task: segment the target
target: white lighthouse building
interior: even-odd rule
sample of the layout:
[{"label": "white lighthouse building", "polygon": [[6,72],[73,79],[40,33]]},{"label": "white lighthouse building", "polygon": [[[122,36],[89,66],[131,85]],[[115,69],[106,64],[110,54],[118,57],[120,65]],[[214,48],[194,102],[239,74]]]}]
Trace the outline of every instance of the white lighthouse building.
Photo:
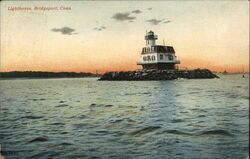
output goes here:
[{"label": "white lighthouse building", "polygon": [[145,37],[146,43],[146,47],[143,47],[140,58],[140,61],[136,64],[141,65],[142,65],[143,69],[150,69],[165,70],[176,69],[175,65],[178,64],[180,64],[180,62],[175,55],[175,51],[173,47],[171,46],[160,45],[156,45],[155,41],[159,38],[157,36],[156,34],[155,36],[153,31],[148,31],[150,32],[147,32]]}]

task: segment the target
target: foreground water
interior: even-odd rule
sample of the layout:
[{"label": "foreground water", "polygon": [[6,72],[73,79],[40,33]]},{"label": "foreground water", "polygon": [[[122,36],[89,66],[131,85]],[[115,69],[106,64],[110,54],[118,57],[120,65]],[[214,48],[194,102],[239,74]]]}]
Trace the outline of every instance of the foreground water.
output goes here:
[{"label": "foreground water", "polygon": [[69,159],[82,158],[102,158],[107,159],[111,158],[138,159],[187,158],[219,158],[246,158],[249,153],[249,76],[242,79],[240,75],[220,75],[220,79],[185,80],[163,81],[137,81],[133,82],[119,81],[99,81],[95,78],[63,79],[32,79],[0,80],[0,87],[1,99],[0,134],[1,152],[7,159],[38,158],[55,158],[60,159],[65,158]]}]

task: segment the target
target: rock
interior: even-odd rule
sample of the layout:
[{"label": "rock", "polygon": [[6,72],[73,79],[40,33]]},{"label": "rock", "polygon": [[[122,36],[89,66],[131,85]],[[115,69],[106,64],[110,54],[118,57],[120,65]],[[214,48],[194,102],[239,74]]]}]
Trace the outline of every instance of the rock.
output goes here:
[{"label": "rock", "polygon": [[219,78],[217,75],[213,74],[210,70],[206,69],[196,69],[194,70],[142,70],[123,72],[109,72],[104,74],[99,80],[116,80],[123,81],[121,80],[132,81],[137,81],[156,80],[173,80],[178,78],[197,79],[202,79]]},{"label": "rock", "polygon": [[147,76],[149,74],[147,73],[142,73],[142,76]]}]

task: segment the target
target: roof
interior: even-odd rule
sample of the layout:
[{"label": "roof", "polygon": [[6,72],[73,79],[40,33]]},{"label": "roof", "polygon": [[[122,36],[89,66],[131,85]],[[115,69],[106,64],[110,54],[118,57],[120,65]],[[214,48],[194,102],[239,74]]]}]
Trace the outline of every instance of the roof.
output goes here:
[{"label": "roof", "polygon": [[175,53],[175,51],[173,47],[171,46],[164,46],[167,51],[167,52],[171,53]]}]

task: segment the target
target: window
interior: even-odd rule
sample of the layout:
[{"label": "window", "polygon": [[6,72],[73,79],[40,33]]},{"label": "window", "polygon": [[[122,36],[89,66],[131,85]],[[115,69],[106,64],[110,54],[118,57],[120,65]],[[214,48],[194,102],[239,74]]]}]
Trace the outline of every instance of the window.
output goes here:
[{"label": "window", "polygon": [[163,60],[163,56],[164,55],[160,54],[160,60]]},{"label": "window", "polygon": [[154,60],[155,62],[155,56],[153,54],[151,58],[153,62]]},{"label": "window", "polygon": [[172,55],[168,55],[169,60],[172,61],[173,60],[173,56]]}]

